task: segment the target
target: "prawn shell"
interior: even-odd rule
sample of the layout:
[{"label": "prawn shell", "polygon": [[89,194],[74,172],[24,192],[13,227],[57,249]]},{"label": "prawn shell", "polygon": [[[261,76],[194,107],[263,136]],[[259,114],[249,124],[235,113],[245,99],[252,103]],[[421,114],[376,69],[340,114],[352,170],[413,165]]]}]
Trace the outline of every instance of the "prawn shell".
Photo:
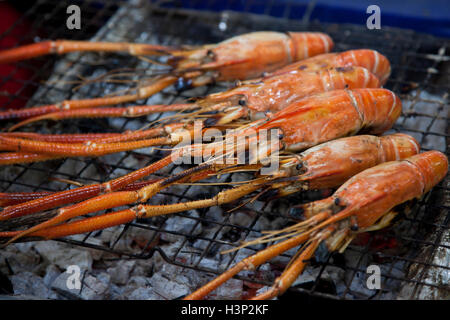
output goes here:
[{"label": "prawn shell", "polygon": [[317,32],[286,33],[272,32],[254,32],[231,38],[219,44],[211,50],[219,67],[216,69],[219,75],[217,79],[221,81],[232,81],[236,79],[249,79],[259,77],[266,72],[271,72],[300,59],[304,59],[317,54],[325,53],[332,49],[333,45],[331,39],[326,34]]}]

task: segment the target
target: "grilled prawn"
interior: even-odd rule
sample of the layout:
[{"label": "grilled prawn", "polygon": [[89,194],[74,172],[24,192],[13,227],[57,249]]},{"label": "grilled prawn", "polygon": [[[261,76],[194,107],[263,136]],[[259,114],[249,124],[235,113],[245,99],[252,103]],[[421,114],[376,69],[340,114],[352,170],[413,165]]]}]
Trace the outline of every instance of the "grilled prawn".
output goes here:
[{"label": "grilled prawn", "polygon": [[429,191],[440,181],[444,178],[448,170],[448,160],[445,155],[437,151],[430,151],[401,160],[383,163],[359,173],[342,185],[331,197],[292,208],[303,213],[306,220],[282,230],[271,232],[267,235],[246,244],[263,243],[281,239],[283,240],[241,261],[218,277],[185,298],[188,299],[201,299],[242,270],[253,269],[288,250],[303,244],[281,276],[276,279],[273,286],[267,291],[255,297],[254,299],[271,299],[284,293],[301,273],[319,245],[323,242],[329,251],[343,251],[358,233],[377,230],[386,227],[397,214],[395,207],[407,201],[421,197]]},{"label": "grilled prawn", "polygon": [[[382,84],[390,76],[390,64],[387,58],[373,50],[362,49],[333,54],[325,54],[304,60],[300,67],[295,63],[262,78],[243,82],[235,88],[224,92],[211,95],[194,103],[185,104],[142,106],[134,106],[126,108],[89,108],[82,110],[55,110],[43,113],[48,115],[32,117],[32,114],[25,115],[26,112],[34,112],[35,108],[18,111],[31,119],[21,122],[9,129],[12,130],[29,123],[45,119],[59,120],[71,118],[92,117],[132,117],[141,116],[157,112],[195,110],[200,108],[204,111],[221,110],[232,107],[238,107],[244,105],[259,112],[267,112],[281,109],[291,102],[310,94],[349,87],[349,89],[375,86],[372,74],[376,76]],[[369,76],[365,70],[349,71],[351,67],[360,67],[371,71]]]},{"label": "grilled prawn", "polygon": [[16,111],[12,110],[0,113],[0,119],[26,118],[63,110],[97,107],[135,101],[147,98],[173,84],[180,79],[192,86],[199,86],[218,81],[229,81],[249,79],[258,77],[264,72],[270,72],[290,63],[316,55],[328,52],[333,48],[333,42],[329,36],[323,33],[295,32],[280,33],[276,32],[254,32],[234,37],[217,44],[186,48],[174,48],[157,45],[143,44],[59,40],[37,43],[7,50],[0,52],[0,63],[8,63],[52,53],[62,54],[77,51],[114,52],[125,52],[129,54],[139,56],[154,55],[170,57],[167,62],[170,69],[167,73],[156,76],[148,83],[144,83],[136,89],[134,93],[82,100],[67,100],[59,103]]},{"label": "grilled prawn", "polygon": [[[225,141],[214,143],[183,146],[174,150],[171,155],[145,167],[101,185],[89,186],[66,191],[60,196],[51,196],[52,202],[46,197],[31,202],[37,206],[30,206],[26,203],[6,208],[0,213],[0,220],[21,216],[39,208],[49,209],[60,204],[60,202],[76,194],[79,200],[88,199],[94,194],[116,191],[169,165],[186,156],[216,157],[225,156],[229,153],[245,152],[250,144],[256,144],[261,141],[261,133],[279,134],[279,141],[271,142],[268,149],[261,148],[256,151],[264,150],[264,156],[281,151],[296,152],[330,140],[355,134],[360,131],[375,134],[379,134],[389,129],[400,115],[401,111],[401,102],[392,91],[384,89],[356,89],[354,90],[337,90],[309,97],[292,104],[283,110],[274,114],[268,119],[257,120],[242,128],[235,130],[227,135]],[[149,186],[132,195],[137,199],[130,199],[128,195],[122,198],[114,196],[114,200],[129,203],[136,201],[145,202],[157,188]],[[66,150],[56,149],[54,155],[59,156],[58,152],[67,154]],[[108,205],[108,199],[97,204]],[[235,142],[240,140],[244,142],[239,144]],[[26,148],[22,143],[21,148]],[[233,142],[230,147],[229,141]]]},{"label": "grilled prawn", "polygon": [[[43,223],[21,233],[3,233],[3,236],[16,236],[13,240],[28,234],[48,238],[60,237],[64,235],[91,231],[134,220],[137,215],[147,217],[218,205],[237,200],[259,189],[276,191],[277,196],[284,196],[291,193],[311,189],[333,188],[340,185],[352,176],[366,169],[386,161],[404,159],[419,152],[418,142],[410,136],[402,134],[395,134],[381,137],[366,135],[343,138],[328,142],[307,150],[297,156],[291,156],[281,157],[279,169],[269,175],[263,176],[259,175],[253,183],[243,185],[220,193],[214,198],[178,204],[157,206],[141,206],[139,210],[132,209],[93,218],[87,218],[74,224],[62,225],[58,227],[51,227],[71,218],[91,212],[126,204],[133,200],[139,200],[135,191],[125,191],[99,196],[69,207],[62,208],[56,216]],[[251,165],[227,164],[210,163],[158,181],[139,190],[142,195],[145,190],[148,198],[150,192],[154,194],[171,185],[180,181],[198,181],[209,175],[244,170],[248,168],[259,171],[263,166],[262,162]],[[46,204],[52,198],[48,197],[39,201]],[[22,208],[31,206],[25,202]]]},{"label": "grilled prawn", "polygon": [[249,114],[251,118],[262,117],[267,113],[279,111],[295,101],[313,94],[339,89],[374,88],[380,87],[380,80],[365,68],[356,64],[344,67],[326,68],[310,71],[284,73],[264,78],[248,81],[232,89],[219,93],[212,94],[193,103],[165,105],[133,106],[126,107],[94,108],[61,111],[30,118],[20,122],[11,127],[8,131],[13,131],[22,126],[42,120],[52,120],[56,121],[75,118],[88,118],[139,117],[157,112],[192,111],[181,115],[186,119],[203,119],[207,113],[219,113],[215,120],[222,125],[241,118],[246,118]]},{"label": "grilled prawn", "polygon": [[[251,118],[265,117],[271,113],[281,110],[296,101],[314,94],[336,89],[351,88],[374,88],[379,86],[379,80],[365,69],[361,67],[346,67],[314,72],[305,72],[301,74],[285,74],[263,80],[257,84],[247,84],[224,93],[212,95],[198,104],[202,106],[203,112],[217,111],[215,115],[207,117],[204,124],[222,127],[231,123],[238,124]],[[150,129],[125,133],[120,135],[114,134],[98,134],[99,139],[95,139],[95,134],[55,135],[43,135],[31,133],[0,133],[0,150],[15,152],[0,153],[0,164],[9,164],[41,161],[63,157],[74,156],[99,156],[111,153],[136,149],[158,145],[172,145],[177,144],[182,136],[180,132],[186,134],[188,130],[193,136],[193,121],[202,119],[201,115],[195,116],[191,120],[187,114],[187,121],[179,123],[173,123]],[[120,108],[112,108],[112,112],[116,112]],[[77,112],[87,110],[73,110]]]},{"label": "grilled prawn", "polygon": [[287,72],[292,73],[317,70],[319,68],[343,67],[355,65],[363,66],[377,76],[380,80],[381,84],[385,84],[385,83],[390,75],[391,69],[390,63],[388,59],[376,51],[367,49],[360,49],[358,50],[351,50],[339,53],[332,53],[319,55],[303,61],[298,61],[288,65],[273,72],[272,75],[282,74]]}]

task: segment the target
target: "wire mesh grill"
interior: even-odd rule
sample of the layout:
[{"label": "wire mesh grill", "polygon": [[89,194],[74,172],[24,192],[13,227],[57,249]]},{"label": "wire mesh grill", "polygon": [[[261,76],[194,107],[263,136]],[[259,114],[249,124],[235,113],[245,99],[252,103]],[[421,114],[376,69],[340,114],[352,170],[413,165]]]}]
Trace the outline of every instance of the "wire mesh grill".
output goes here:
[{"label": "wire mesh grill", "polygon": [[[17,39],[17,46],[44,38],[86,39],[157,43],[170,45],[212,43],[243,33],[258,30],[293,31],[322,31],[328,33],[336,44],[335,51],[363,48],[375,49],[387,56],[392,64],[392,74],[386,86],[402,97],[403,113],[393,130],[410,134],[420,142],[423,150],[437,149],[448,154],[448,98],[450,74],[449,41],[405,30],[386,28],[370,31],[361,26],[328,24],[299,20],[273,18],[269,16],[230,12],[213,13],[160,7],[149,2],[109,2],[87,1],[73,2],[80,6],[83,16],[82,31],[68,30],[65,25],[67,3],[59,1],[37,1],[14,25],[0,36],[0,41],[14,32],[19,25],[30,24],[31,31]],[[372,234],[363,242],[350,245],[345,254],[327,254],[312,261],[313,275],[309,281],[301,282],[289,290],[285,296],[304,295],[311,297],[337,299],[418,298],[425,289],[445,297],[450,293],[445,283],[429,275],[444,276],[450,272],[448,260],[436,260],[436,256],[449,249],[449,176],[415,205],[407,216],[386,230]],[[285,225],[291,221],[283,208],[299,201],[295,196],[279,201],[244,207],[234,214],[216,214],[214,208],[137,221],[121,227],[58,240],[73,245],[88,247],[109,252],[116,258],[151,259],[157,251],[166,262],[204,274],[219,274],[239,260],[261,248],[250,248],[222,256],[218,253],[261,232],[262,219],[274,225]],[[135,82],[118,83],[90,82],[74,92],[75,84],[63,82],[81,75],[90,79],[107,72],[127,68],[135,71],[131,80],[141,80],[151,74],[156,67],[138,59],[117,54],[73,53],[62,58],[44,57],[15,64],[14,71],[0,79],[0,86],[9,81],[19,81],[21,89],[15,93],[6,95],[9,99],[0,107],[7,108],[17,99],[28,106],[53,103],[66,99],[95,97],[131,87]],[[153,149],[143,149],[97,158],[76,158],[32,164],[9,166],[0,170],[0,191],[68,190],[72,185],[53,179],[58,177],[86,184],[102,182],[129,172],[160,159],[166,153]],[[30,131],[49,132],[117,132],[140,127],[162,115],[136,119],[89,119],[40,124],[25,128]],[[285,256],[261,269],[238,276],[249,289],[256,283],[269,285],[295,251],[289,251]],[[219,188],[196,189],[190,186],[176,186],[162,193],[161,197],[153,199],[154,203],[187,201],[213,195]],[[193,96],[202,96],[221,88],[211,86],[178,93],[173,87],[139,104],[171,103]],[[382,265],[382,290],[361,290],[369,263]],[[28,79],[17,80],[13,75],[25,68],[31,75]],[[328,280],[330,275],[337,272],[343,280],[339,287]],[[170,167],[160,174],[175,173],[180,168]],[[129,239],[128,235],[135,235],[138,229],[140,239]],[[288,8],[284,10],[286,17],[293,17]],[[231,181],[234,177],[226,176],[223,181]],[[24,93],[34,91],[32,98]],[[216,263],[210,263],[212,257],[217,257]],[[397,245],[386,249],[393,241]],[[261,13],[268,13],[271,9],[267,8]]]}]

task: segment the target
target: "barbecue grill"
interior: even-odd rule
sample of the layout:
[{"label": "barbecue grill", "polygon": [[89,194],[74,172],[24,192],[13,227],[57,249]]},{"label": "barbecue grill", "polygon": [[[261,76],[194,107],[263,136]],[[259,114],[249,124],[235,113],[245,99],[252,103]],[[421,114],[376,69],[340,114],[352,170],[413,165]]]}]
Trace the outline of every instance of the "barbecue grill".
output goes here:
[{"label": "barbecue grill", "polygon": [[[392,74],[385,86],[401,96],[404,111],[392,131],[410,134],[420,142],[423,150],[437,149],[449,156],[448,97],[450,78],[450,41],[408,30],[385,27],[379,30],[368,30],[364,26],[310,22],[307,11],[301,19],[293,19],[288,6],[282,18],[269,17],[270,6],[260,14],[228,11],[217,12],[188,10],[149,1],[71,1],[82,9],[82,30],[68,30],[65,24],[67,3],[63,1],[45,0],[35,2],[11,27],[0,35],[0,40],[13,35],[20,26],[28,25],[30,31],[16,38],[18,46],[42,39],[60,39],[144,42],[168,45],[214,43],[238,34],[259,30],[290,31],[321,31],[330,35],[335,43],[334,52],[362,48],[375,49],[388,57],[392,66]],[[449,297],[450,263],[450,199],[449,180],[448,176],[422,199],[405,210],[407,214],[388,229],[373,233],[351,245],[344,254],[320,252],[294,286],[281,298],[295,296],[332,299],[436,299]],[[234,207],[213,208],[137,221],[126,225],[84,235],[55,240],[70,246],[78,246],[107,252],[109,259],[138,259],[151,261],[158,256],[167,264],[193,270],[200,277],[214,276],[221,273],[239,260],[262,247],[251,247],[223,256],[220,252],[259,235],[262,230],[283,226],[293,221],[285,209],[303,200],[299,195],[270,202],[258,201],[246,205],[231,213],[226,212]],[[10,81],[20,85],[20,89],[13,93],[3,92],[4,101],[0,108],[8,108],[17,101],[26,106],[43,105],[67,99],[95,97],[131,88],[151,75],[159,67],[137,58],[118,54],[72,53],[62,57],[47,56],[16,63],[12,72],[0,77],[0,87]],[[1,192],[46,190],[57,191],[74,187],[70,181],[87,184],[105,181],[149,164],[163,157],[164,150],[148,148],[96,158],[75,158],[0,168],[0,188]],[[44,133],[73,132],[118,132],[139,128],[162,116],[153,115],[146,118],[128,119],[94,119],[39,123],[25,129]],[[235,278],[243,280],[245,291],[255,290],[272,282],[296,251],[290,251],[283,256],[253,272],[242,273]],[[155,203],[188,201],[214,195],[220,187],[173,186],[151,201]],[[171,103],[191,97],[202,96],[224,88],[224,84],[179,92],[174,86],[138,104]],[[381,266],[381,290],[366,289],[367,268],[371,263]],[[114,78],[102,77],[105,73],[113,74],[118,70],[128,74]],[[234,175],[221,176],[221,182],[229,182],[242,177]],[[162,174],[171,174],[181,169],[171,165]],[[14,76],[22,70],[27,70],[28,78],[22,79]],[[129,234],[140,234],[130,245]]]}]

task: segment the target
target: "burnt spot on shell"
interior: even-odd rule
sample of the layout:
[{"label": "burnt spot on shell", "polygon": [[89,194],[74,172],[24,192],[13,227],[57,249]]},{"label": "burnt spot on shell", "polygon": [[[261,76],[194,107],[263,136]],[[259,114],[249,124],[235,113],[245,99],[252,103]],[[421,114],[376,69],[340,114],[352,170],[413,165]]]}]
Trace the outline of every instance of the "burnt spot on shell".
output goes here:
[{"label": "burnt spot on shell", "polygon": [[307,69],[307,66],[306,65],[302,65],[298,67],[298,70],[303,70]]}]

